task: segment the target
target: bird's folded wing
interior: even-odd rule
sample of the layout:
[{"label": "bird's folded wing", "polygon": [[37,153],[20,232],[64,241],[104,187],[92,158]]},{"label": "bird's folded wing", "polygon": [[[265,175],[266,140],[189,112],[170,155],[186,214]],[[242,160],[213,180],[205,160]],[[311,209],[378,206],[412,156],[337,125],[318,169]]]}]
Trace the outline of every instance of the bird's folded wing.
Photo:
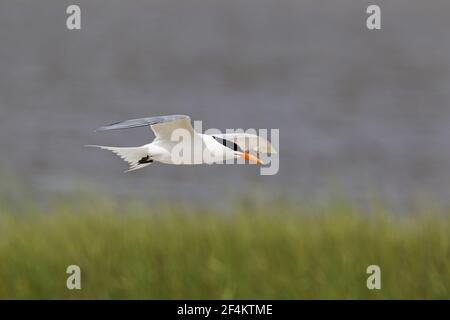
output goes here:
[{"label": "bird's folded wing", "polygon": [[161,116],[133,119],[115,123],[110,125],[101,127],[96,130],[97,131],[115,130],[120,129],[133,128],[146,126],[150,126],[153,131],[157,137],[161,139],[165,139],[170,138],[172,132],[176,129],[185,129],[190,134],[194,132],[194,129],[192,128],[191,121],[190,117],[186,115],[169,115],[165,116]]},{"label": "bird's folded wing", "polygon": [[257,152],[259,153],[276,154],[277,152],[270,142],[263,138],[259,136],[254,134],[244,133],[227,133],[223,134],[214,134],[213,136],[233,142],[237,144],[241,149],[246,150]]}]

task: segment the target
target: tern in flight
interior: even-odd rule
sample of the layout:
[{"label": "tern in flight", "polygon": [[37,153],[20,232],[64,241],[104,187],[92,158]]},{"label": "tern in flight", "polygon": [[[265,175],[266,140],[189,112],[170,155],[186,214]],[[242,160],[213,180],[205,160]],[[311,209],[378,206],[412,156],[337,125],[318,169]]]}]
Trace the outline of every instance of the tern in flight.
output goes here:
[{"label": "tern in flight", "polygon": [[150,126],[155,135],[155,139],[151,143],[138,147],[114,147],[91,145],[87,146],[111,151],[120,157],[129,164],[129,168],[126,172],[132,171],[143,168],[156,161],[167,164],[182,164],[189,165],[209,163],[223,163],[224,161],[242,158],[250,163],[264,164],[257,156],[252,155],[249,151],[255,151],[258,156],[260,152],[269,154],[277,152],[267,140],[254,134],[244,133],[230,133],[209,135],[196,132],[192,127],[190,117],[185,115],[169,115],[127,120],[99,128],[95,131],[102,131]]}]

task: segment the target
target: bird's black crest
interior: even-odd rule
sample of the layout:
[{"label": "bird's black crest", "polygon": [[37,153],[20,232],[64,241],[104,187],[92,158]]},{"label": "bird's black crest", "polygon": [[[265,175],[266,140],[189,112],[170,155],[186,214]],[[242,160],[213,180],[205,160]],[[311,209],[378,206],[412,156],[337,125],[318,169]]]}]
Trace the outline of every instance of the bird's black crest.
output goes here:
[{"label": "bird's black crest", "polygon": [[223,145],[235,151],[241,151],[242,153],[242,149],[239,146],[239,145],[232,141],[227,140],[219,137],[213,136],[214,139]]}]

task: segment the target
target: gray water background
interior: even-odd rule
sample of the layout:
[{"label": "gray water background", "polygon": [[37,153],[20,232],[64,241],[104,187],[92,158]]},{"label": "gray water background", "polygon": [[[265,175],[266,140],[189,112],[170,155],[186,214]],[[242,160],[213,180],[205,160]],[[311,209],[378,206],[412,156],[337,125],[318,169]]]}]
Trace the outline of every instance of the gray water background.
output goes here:
[{"label": "gray water background", "polygon": [[[7,192],[12,180],[18,180],[38,196],[53,192],[69,194],[84,190],[114,195],[130,195],[149,199],[192,200],[211,205],[232,196],[244,198],[257,194],[266,199],[279,196],[321,201],[338,192],[358,202],[375,195],[387,203],[408,203],[425,196],[448,204],[450,190],[450,1],[395,0],[391,1],[324,0],[318,1],[282,0],[183,0],[121,1],[115,0],[75,1],[82,9],[82,31],[68,31],[65,26],[66,8],[72,1],[24,1],[1,0],[0,5],[0,172],[2,191]],[[125,119],[174,113],[189,114],[194,120],[203,120],[203,128],[278,128],[280,132],[280,172],[274,176],[261,176],[255,166],[207,166],[185,167],[154,165],[131,174],[124,174],[125,164],[109,153],[82,148],[84,144],[131,146],[147,143],[154,137],[148,128],[102,133],[92,132],[98,126]],[[370,31],[365,28],[366,7],[374,2],[382,8],[382,30]]]}]

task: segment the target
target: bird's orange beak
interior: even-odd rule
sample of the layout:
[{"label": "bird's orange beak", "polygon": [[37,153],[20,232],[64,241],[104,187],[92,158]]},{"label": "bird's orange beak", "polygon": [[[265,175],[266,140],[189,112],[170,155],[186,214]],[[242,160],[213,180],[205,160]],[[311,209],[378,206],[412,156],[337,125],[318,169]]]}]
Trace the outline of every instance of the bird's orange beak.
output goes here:
[{"label": "bird's orange beak", "polygon": [[241,157],[246,160],[249,161],[253,162],[260,165],[264,164],[263,161],[249,153],[249,152],[246,151],[241,153]]}]

